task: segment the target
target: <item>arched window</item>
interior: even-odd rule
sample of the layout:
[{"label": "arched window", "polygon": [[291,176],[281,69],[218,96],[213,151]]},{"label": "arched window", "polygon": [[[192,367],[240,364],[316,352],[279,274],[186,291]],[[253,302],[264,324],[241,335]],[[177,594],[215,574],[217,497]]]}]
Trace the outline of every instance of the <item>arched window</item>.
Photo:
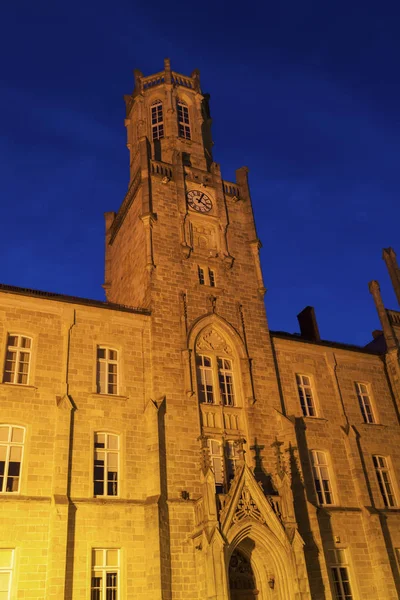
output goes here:
[{"label": "arched window", "polygon": [[163,110],[163,106],[162,102],[158,100],[151,105],[151,120],[152,136],[152,140],[156,140],[164,138],[164,131]]},{"label": "arched window", "polygon": [[118,486],[119,484],[119,435],[102,432],[96,432],[94,438],[94,496],[118,496],[119,492]]},{"label": "arched window", "polygon": [[189,111],[187,105],[182,101],[177,101],[177,111],[178,123],[179,137],[186,139],[191,139],[191,130],[189,116]]},{"label": "arched window", "polygon": [[13,492],[19,492],[20,484],[20,479],[25,431],[23,427],[2,424],[0,427],[0,492],[12,493]]}]

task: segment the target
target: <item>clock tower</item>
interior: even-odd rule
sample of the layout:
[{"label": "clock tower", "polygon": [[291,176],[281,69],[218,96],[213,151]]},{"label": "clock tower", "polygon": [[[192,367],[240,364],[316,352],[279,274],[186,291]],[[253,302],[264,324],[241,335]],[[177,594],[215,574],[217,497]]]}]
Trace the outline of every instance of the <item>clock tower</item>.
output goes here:
[{"label": "clock tower", "polygon": [[[130,186],[118,212],[106,214],[106,240],[105,289],[108,302],[149,308],[151,312],[151,351],[145,362],[143,375],[148,390],[142,404],[146,413],[150,404],[156,408],[158,416],[158,453],[152,465],[159,470],[159,482],[149,484],[148,498],[158,496],[159,569],[152,563],[166,598],[226,598],[228,594],[225,576],[224,547],[211,536],[223,525],[218,523],[221,498],[234,493],[240,498],[242,487],[260,489],[252,474],[263,460],[266,470],[263,485],[266,494],[277,489],[269,474],[276,463],[275,439],[278,432],[282,443],[296,443],[293,428],[283,416],[264,306],[265,289],[259,259],[260,242],[257,237],[249,190],[246,166],[236,170],[236,182],[224,181],[219,164],[213,160],[209,96],[201,91],[199,71],[195,71],[188,77],[171,70],[170,61],[165,59],[163,71],[149,77],[136,70],[134,93],[125,97],[127,138],[130,161]],[[296,528],[292,508],[282,517],[289,528]],[[214,574],[203,583],[196,582],[198,569]],[[305,562],[301,554],[281,559],[293,565]],[[189,539],[197,546],[197,555],[187,557]],[[184,581],[192,581],[197,591],[189,594]],[[182,561],[186,563],[185,576],[181,581],[178,575]],[[286,506],[292,506],[290,487],[286,487]],[[241,479],[235,492],[231,484],[232,477],[239,478],[239,470]],[[285,600],[292,597],[283,582],[280,590],[286,590]],[[294,571],[287,581],[296,581]]]}]

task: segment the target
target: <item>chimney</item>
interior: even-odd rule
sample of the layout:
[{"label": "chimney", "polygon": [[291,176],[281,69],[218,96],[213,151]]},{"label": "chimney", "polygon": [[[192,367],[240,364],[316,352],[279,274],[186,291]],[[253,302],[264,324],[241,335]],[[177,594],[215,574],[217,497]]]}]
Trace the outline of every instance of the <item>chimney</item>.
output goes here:
[{"label": "chimney", "polygon": [[297,316],[300,327],[301,336],[306,339],[312,341],[320,341],[320,336],[314,308],[315,307],[310,306],[306,306]]}]

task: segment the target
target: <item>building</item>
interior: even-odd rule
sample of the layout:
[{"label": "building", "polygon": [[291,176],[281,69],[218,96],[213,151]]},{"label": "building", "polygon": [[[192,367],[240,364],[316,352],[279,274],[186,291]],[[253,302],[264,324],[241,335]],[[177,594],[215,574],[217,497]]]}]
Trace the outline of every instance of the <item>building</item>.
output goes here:
[{"label": "building", "polygon": [[[167,59],[162,72],[146,77],[136,70],[134,94],[126,96],[126,123],[130,165],[130,185],[118,213],[106,213],[105,303],[2,285],[0,289],[0,407],[0,600],[229,600],[394,600],[400,596],[400,455],[399,416],[400,394],[400,312],[385,309],[377,281],[369,284],[383,328],[366,348],[321,340],[313,309],[309,306],[299,314],[300,335],[269,331],[264,305],[264,286],[246,168],[237,169],[236,182],[225,181],[213,157],[208,96],[202,93],[197,70],[189,77],[173,72]],[[400,273],[393,249],[383,253],[400,303]]]}]

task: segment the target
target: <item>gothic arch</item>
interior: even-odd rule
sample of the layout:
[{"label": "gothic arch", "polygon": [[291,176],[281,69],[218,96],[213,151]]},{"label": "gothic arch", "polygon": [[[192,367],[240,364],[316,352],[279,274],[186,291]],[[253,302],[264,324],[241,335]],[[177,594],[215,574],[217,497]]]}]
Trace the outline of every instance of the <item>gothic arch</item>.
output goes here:
[{"label": "gothic arch", "polygon": [[208,328],[213,329],[223,337],[227,342],[232,344],[233,351],[237,358],[237,359],[246,358],[246,352],[243,341],[236,329],[224,319],[215,313],[211,313],[196,320],[192,326],[188,334],[188,347],[194,350],[200,335]]},{"label": "gothic arch", "polygon": [[255,578],[260,600],[295,600],[296,594],[294,562],[293,551],[288,540],[283,537],[280,541],[268,527],[247,518],[239,525],[232,527],[227,536],[227,544],[225,552],[227,581],[229,582],[229,564],[233,552],[237,550],[247,557],[250,562]]}]

